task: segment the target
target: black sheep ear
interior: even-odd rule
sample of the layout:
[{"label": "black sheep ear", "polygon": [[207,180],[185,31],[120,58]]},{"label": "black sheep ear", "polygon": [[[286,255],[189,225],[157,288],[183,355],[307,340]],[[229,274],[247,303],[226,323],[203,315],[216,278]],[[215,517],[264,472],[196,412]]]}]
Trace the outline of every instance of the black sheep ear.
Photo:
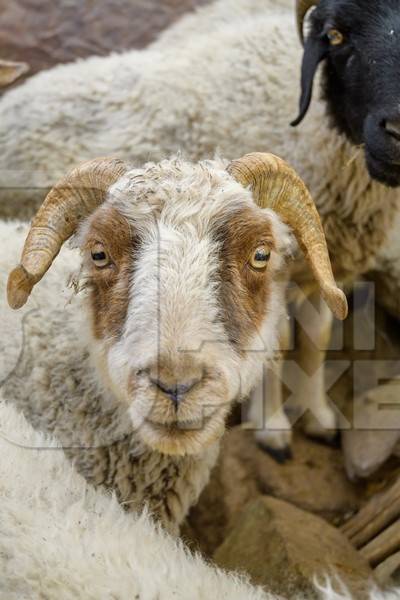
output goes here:
[{"label": "black sheep ear", "polygon": [[302,65],[301,84],[301,91],[299,115],[290,125],[294,127],[300,124],[304,118],[309,108],[312,97],[314,79],[319,63],[328,55],[329,42],[324,38],[315,38],[310,36],[305,43]]}]

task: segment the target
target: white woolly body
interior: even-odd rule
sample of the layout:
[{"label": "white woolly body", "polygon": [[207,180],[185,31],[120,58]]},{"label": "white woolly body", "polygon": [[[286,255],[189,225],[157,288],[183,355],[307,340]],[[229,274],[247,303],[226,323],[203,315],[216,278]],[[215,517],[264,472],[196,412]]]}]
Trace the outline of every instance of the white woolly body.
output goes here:
[{"label": "white woolly body", "polygon": [[[71,466],[54,440],[32,430],[25,420],[13,407],[6,405],[0,395],[0,450],[2,458],[0,462],[0,597],[9,600],[38,600],[43,597],[52,600],[96,600],[103,598],[154,600],[206,600],[280,600],[275,596],[252,586],[235,574],[227,574],[213,567],[198,555],[194,555],[179,541],[171,537],[154,525],[146,515],[126,514],[114,499],[86,484]],[[348,600],[349,596],[336,594],[328,588],[320,597],[325,600]],[[374,593],[370,600],[399,600],[400,593],[384,594]],[[17,439],[18,444],[9,441]]]},{"label": "white woolly body", "polygon": [[[193,555],[179,542],[154,525],[146,515],[126,514],[114,499],[87,485],[71,466],[55,442],[42,434],[33,431],[23,418],[0,398],[0,421],[1,425],[0,450],[2,458],[0,462],[0,597],[9,600],[69,599],[84,600],[98,600],[102,598],[153,600],[179,600],[213,598],[217,600],[266,600],[273,597],[249,585],[234,574],[228,575],[210,566],[202,558]],[[18,439],[18,445],[10,441]]]}]

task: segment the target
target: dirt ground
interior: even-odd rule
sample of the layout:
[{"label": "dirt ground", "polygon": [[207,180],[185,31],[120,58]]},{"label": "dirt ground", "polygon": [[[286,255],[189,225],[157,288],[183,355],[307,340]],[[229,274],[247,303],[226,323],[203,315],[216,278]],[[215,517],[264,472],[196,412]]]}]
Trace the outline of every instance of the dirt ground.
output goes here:
[{"label": "dirt ground", "polygon": [[154,40],[157,34],[187,12],[207,3],[207,0],[40,0],[0,0],[0,56],[4,59],[29,62],[31,68],[30,75],[58,64],[68,62],[91,55],[106,55],[112,51],[116,52],[132,48],[142,48]]}]

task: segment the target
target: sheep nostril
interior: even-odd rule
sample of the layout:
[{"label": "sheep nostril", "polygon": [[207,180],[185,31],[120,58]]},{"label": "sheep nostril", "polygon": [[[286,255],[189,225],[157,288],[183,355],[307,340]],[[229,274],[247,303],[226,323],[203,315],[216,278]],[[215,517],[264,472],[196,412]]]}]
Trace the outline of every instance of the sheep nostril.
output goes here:
[{"label": "sheep nostril", "polygon": [[400,141],[400,120],[385,120],[382,124],[387,134],[394,138],[398,141]]},{"label": "sheep nostril", "polygon": [[160,390],[170,398],[175,406],[178,407],[183,400],[185,396],[200,380],[193,380],[183,383],[172,386],[160,380],[151,379],[151,382]]}]

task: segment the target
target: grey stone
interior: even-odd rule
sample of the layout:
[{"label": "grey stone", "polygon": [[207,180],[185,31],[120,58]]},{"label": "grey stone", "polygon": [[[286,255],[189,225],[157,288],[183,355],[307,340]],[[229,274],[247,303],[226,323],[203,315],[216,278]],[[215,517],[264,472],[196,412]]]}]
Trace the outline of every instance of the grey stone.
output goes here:
[{"label": "grey stone", "polygon": [[336,573],[354,598],[361,599],[366,597],[373,578],[372,572],[368,564],[351,545],[342,533],[322,519],[275,498],[262,497],[247,506],[240,516],[230,534],[214,555],[215,562],[224,569],[235,570],[248,574],[253,583],[264,585],[270,591],[296,600],[303,596],[308,599],[318,598],[314,585],[315,578],[323,582],[326,575]]},{"label": "grey stone", "polygon": [[336,524],[341,524],[346,516],[354,514],[361,506],[365,498],[365,484],[351,482],[347,479],[341,449],[315,443],[299,432],[295,432],[293,440],[293,458],[284,464],[279,464],[269,455],[257,446],[252,432],[235,426],[224,438],[218,464],[213,473],[210,483],[204,491],[197,505],[192,509],[183,533],[185,537],[205,554],[209,557],[234,525],[239,514],[247,504],[262,495],[270,495],[287,501],[303,509],[316,514]]}]

